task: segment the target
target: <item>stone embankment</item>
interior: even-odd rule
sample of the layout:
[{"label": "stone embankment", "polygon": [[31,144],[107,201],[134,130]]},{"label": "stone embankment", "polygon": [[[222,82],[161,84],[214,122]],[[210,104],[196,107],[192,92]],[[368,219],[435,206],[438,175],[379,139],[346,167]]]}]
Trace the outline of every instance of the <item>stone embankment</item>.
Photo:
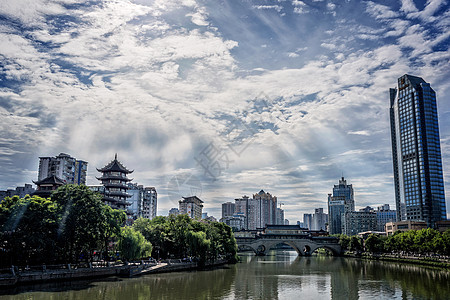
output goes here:
[{"label": "stone embankment", "polygon": [[[195,262],[184,262],[180,260],[171,259],[161,262],[142,261],[137,263],[115,264],[90,264],[82,267],[78,266],[64,265],[31,267],[19,268],[14,266],[6,269],[0,269],[0,287],[7,288],[15,285],[28,284],[43,282],[68,281],[82,279],[115,276],[121,276],[130,277],[148,274],[167,272],[191,270],[199,269],[201,267]],[[208,263],[203,267],[211,267],[226,264],[227,260],[218,260],[214,262]]]}]

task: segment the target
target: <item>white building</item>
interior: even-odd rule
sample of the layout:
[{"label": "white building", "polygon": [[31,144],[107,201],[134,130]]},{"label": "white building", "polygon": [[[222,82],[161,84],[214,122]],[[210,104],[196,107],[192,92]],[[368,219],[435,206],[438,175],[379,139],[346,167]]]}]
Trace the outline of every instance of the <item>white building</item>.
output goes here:
[{"label": "white building", "polygon": [[202,217],[203,201],[196,196],[191,196],[189,197],[184,197],[182,198],[184,199],[179,201],[179,213],[182,214],[186,214],[190,217],[196,219],[201,219]]},{"label": "white building", "polygon": [[67,184],[86,184],[87,161],[78,160],[65,153],[61,153],[55,157],[40,157],[38,175],[38,180],[42,180],[50,176],[54,175],[63,180]]}]

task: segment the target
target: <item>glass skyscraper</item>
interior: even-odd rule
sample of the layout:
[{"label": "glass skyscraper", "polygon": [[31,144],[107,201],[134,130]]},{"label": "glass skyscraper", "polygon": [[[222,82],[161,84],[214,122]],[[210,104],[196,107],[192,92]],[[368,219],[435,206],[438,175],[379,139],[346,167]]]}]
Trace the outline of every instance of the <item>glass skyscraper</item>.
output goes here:
[{"label": "glass skyscraper", "polygon": [[345,213],[354,211],[354,193],[353,188],[351,184],[347,185],[347,181],[342,177],[339,181],[339,185],[334,185],[333,190],[333,194],[328,194],[328,207],[329,229],[329,234],[338,234],[343,233],[343,229],[345,220]]},{"label": "glass skyscraper", "polygon": [[446,220],[446,210],[441,155],[436,98],[434,90],[422,78],[409,75],[404,75],[398,79],[398,88],[390,89],[390,116],[393,162],[395,192],[397,212],[397,221],[408,220],[421,220],[426,221],[429,227],[434,227],[435,221]]}]

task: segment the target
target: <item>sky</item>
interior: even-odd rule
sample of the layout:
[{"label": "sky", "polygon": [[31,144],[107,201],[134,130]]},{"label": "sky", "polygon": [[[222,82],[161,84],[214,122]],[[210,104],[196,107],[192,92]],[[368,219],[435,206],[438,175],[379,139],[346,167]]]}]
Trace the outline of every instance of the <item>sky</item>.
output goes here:
[{"label": "sky", "polygon": [[203,211],[220,219],[222,203],[263,190],[276,196],[291,224],[320,207],[327,208],[327,196],[342,175],[354,187],[356,208],[389,204],[395,209],[389,117],[389,89],[396,86],[398,78],[404,74],[423,77],[436,90],[446,194],[447,213],[450,211],[450,132],[449,3],[444,0],[385,0],[381,1],[327,0],[152,0],[114,0],[96,1],[74,0],[1,0],[0,6],[0,189],[14,188],[37,179],[39,156],[55,156],[62,152],[88,162],[88,184],[99,184],[97,170],[117,156],[132,172],[133,182],[147,186],[155,186],[158,192],[158,215],[167,215],[169,209],[177,206],[181,197],[195,194],[205,202]]}]

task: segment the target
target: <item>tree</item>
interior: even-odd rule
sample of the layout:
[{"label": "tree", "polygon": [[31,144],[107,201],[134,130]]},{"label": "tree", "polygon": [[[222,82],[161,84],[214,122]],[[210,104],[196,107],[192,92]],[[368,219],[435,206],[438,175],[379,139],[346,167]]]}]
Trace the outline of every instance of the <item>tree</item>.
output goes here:
[{"label": "tree", "polygon": [[[17,264],[37,264],[46,261],[54,261],[56,244],[57,228],[56,206],[52,201],[37,196],[21,198],[16,196],[6,199],[0,203],[0,226],[3,238],[2,248],[7,250],[10,263]],[[4,259],[2,259],[2,265],[9,263]]]},{"label": "tree", "polygon": [[118,247],[120,253],[122,258],[127,261],[134,260],[150,256],[152,251],[152,244],[146,240],[144,236],[140,232],[133,229],[133,227],[126,226],[122,228],[121,232],[121,236],[119,240]]},{"label": "tree", "polygon": [[59,239],[63,253],[60,254],[65,257],[66,261],[76,262],[83,258],[88,261],[92,260],[94,250],[100,248],[106,243],[105,240],[112,234],[117,233],[119,227],[124,220],[124,216],[123,212],[116,212],[108,207],[103,203],[99,194],[93,192],[87,187],[83,185],[64,185],[53,192],[51,198],[58,206],[59,227],[58,229]]}]

